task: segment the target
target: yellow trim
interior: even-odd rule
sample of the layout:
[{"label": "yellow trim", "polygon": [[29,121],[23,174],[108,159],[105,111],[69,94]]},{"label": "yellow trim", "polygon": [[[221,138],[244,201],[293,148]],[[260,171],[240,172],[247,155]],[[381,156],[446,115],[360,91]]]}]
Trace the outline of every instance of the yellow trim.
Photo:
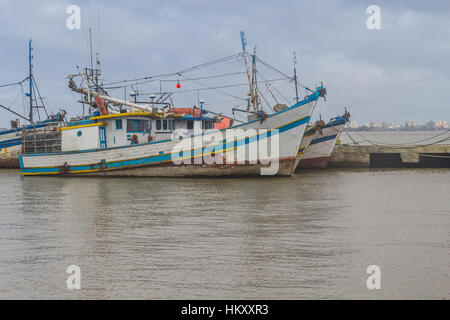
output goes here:
[{"label": "yellow trim", "polygon": [[44,172],[28,173],[24,173],[22,172],[19,174],[24,175],[41,175],[46,174],[44,175],[53,174],[60,174],[60,172]]},{"label": "yellow trim", "polygon": [[61,131],[75,129],[88,127],[99,126],[105,126],[108,124],[104,123],[92,123],[94,124],[90,124],[75,126],[65,127],[61,128]]},{"label": "yellow trim", "polygon": [[136,116],[154,116],[161,117],[161,115],[155,113],[147,112],[130,112],[126,113],[122,113],[105,115],[92,117],[90,118],[91,120],[104,119],[119,117]]},{"label": "yellow trim", "polygon": [[92,172],[96,172],[102,170],[100,169],[90,169],[86,170],[81,170],[73,171],[69,171],[69,173],[79,173]]}]

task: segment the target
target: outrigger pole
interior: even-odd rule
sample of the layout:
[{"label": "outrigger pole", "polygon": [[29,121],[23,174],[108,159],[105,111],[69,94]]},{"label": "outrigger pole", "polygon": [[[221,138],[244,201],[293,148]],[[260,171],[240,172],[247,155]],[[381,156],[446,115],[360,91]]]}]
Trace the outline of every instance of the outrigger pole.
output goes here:
[{"label": "outrigger pole", "polygon": [[0,104],[0,107],[20,117],[25,120],[30,122],[30,119],[29,119],[22,115],[14,111],[7,107]]},{"label": "outrigger pole", "polygon": [[[134,108],[139,109],[143,111],[152,112],[148,107],[142,106],[129,101],[124,100],[115,98],[105,95],[103,95],[93,90],[81,88],[78,88],[72,78],[73,78],[74,75],[70,76],[68,76],[69,80],[69,88],[73,91],[88,96],[97,97],[104,101],[107,101],[113,104],[118,105],[125,105]],[[118,113],[111,110],[110,112],[113,113]],[[90,104],[92,105],[92,101]]]}]

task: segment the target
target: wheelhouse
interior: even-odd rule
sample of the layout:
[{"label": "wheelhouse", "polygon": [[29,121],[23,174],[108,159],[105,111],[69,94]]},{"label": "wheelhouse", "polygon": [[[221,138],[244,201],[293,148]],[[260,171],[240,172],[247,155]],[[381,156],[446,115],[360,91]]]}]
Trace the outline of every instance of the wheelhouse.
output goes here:
[{"label": "wheelhouse", "polygon": [[[51,137],[52,141],[58,139],[61,147],[57,150],[49,148],[42,148],[30,150],[26,153],[51,153],[60,151],[64,152],[103,149],[148,143],[177,138],[181,136],[187,136],[207,130],[213,129],[217,119],[206,117],[196,117],[191,115],[170,113],[165,116],[161,113],[141,112],[125,112],[123,113],[101,115],[97,113],[82,119],[74,119],[67,123],[66,126],[59,128],[58,134],[52,133]],[[49,140],[50,135],[47,140],[46,137],[38,137],[43,146],[50,145],[44,141]]]}]

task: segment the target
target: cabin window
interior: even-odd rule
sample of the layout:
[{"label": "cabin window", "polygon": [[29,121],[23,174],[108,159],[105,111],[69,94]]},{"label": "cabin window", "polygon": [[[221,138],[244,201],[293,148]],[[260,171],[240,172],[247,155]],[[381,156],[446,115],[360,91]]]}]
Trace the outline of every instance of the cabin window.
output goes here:
[{"label": "cabin window", "polygon": [[142,133],[146,132],[150,132],[150,121],[148,120],[142,120],[128,119],[127,122],[127,132],[142,132]]},{"label": "cabin window", "polygon": [[123,129],[122,120],[123,119],[118,119],[115,121],[116,129],[117,130]]},{"label": "cabin window", "polygon": [[187,129],[191,130],[192,129],[194,128],[194,122],[192,120],[188,120],[190,121],[187,121]]},{"label": "cabin window", "polygon": [[213,121],[209,121],[209,120],[207,121],[202,121],[202,129],[207,129],[205,130],[212,129],[214,128],[214,124]]},{"label": "cabin window", "polygon": [[171,131],[175,128],[174,124],[174,120],[170,120],[164,119],[166,120],[156,120],[156,130],[159,131]]}]

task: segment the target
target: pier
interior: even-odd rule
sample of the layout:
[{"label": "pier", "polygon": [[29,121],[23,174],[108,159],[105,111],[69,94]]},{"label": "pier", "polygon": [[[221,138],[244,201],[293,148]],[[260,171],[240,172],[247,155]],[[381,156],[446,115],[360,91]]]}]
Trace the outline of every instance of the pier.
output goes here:
[{"label": "pier", "polygon": [[340,168],[349,168],[353,167],[368,168],[450,168],[450,144],[416,145],[369,145],[364,146],[344,144],[337,144],[333,152],[331,159],[329,163],[329,167]]}]

